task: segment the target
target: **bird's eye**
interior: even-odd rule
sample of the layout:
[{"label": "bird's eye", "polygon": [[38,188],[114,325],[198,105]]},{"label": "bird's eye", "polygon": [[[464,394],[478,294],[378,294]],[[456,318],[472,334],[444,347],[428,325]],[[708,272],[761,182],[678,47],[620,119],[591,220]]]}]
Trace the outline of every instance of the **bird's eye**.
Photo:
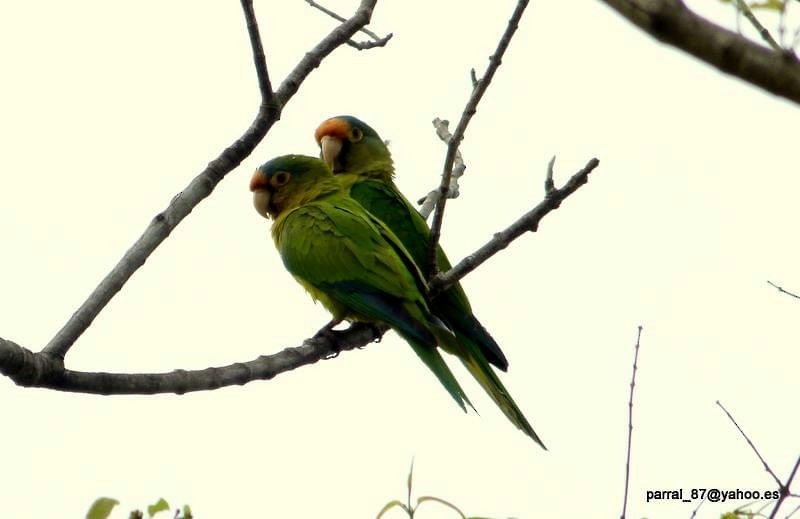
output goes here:
[{"label": "bird's eye", "polygon": [[289,180],[291,176],[289,172],[281,171],[272,176],[271,182],[274,187],[280,187],[286,184]]},{"label": "bird's eye", "polygon": [[356,128],[353,128],[351,133],[352,141],[356,142],[360,141],[363,137],[363,133],[360,129]]}]

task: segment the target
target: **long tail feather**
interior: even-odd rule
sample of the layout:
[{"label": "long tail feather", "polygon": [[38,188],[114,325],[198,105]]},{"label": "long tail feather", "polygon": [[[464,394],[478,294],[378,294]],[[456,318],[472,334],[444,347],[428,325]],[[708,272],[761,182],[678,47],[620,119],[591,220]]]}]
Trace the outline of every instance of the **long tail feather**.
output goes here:
[{"label": "long tail feather", "polygon": [[542,447],[547,450],[543,443],[490,366],[478,351],[477,354],[470,354],[461,356],[461,360],[468,370],[511,422]]},{"label": "long tail feather", "polygon": [[432,346],[421,343],[412,337],[404,336],[404,338],[412,347],[421,360],[424,362],[460,407],[466,412],[465,402],[472,407],[471,403],[453,374],[434,345]]}]

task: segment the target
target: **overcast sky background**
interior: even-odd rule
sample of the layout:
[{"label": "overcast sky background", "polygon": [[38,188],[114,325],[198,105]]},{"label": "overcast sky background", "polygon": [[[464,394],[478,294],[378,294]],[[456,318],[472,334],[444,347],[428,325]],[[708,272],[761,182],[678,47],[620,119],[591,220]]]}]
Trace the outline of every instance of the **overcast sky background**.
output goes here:
[{"label": "overcast sky background", "polygon": [[[415,492],[449,499],[469,515],[500,517],[618,517],[621,512],[630,375],[637,325],[644,325],[636,392],[629,517],[688,517],[696,503],[644,502],[647,489],[774,489],[774,483],[714,401],[723,401],[781,478],[786,478],[800,450],[798,351],[800,303],[768,286],[767,279],[799,292],[797,108],[650,39],[599,2],[533,1],[462,145],[467,170],[459,199],[448,204],[443,241],[451,260],[460,260],[541,200],[547,160],[557,154],[556,181],[562,183],[594,156],[602,161],[588,184],[542,222],[539,233],[523,236],[463,281],[476,313],[502,346],[511,364],[502,379],[550,449],[546,453],[508,423],[461,366],[452,365],[481,414],[463,414],[403,341],[391,332],[381,343],[262,382],[188,395],[104,397],[22,388],[0,378],[3,415],[0,510],[8,518],[82,517],[98,495],[120,499],[115,519],[165,496],[175,506],[189,502],[198,517],[374,517],[385,502],[403,497],[409,464],[415,458]],[[249,125],[258,105],[258,92],[239,2],[145,1],[133,3],[49,1],[0,5],[0,53],[2,57],[0,213],[0,335],[36,351],[48,341],[167,202]],[[298,344],[329,319],[283,269],[264,220],[252,209],[248,183],[253,168],[279,153],[316,153],[313,132],[319,121],[336,114],[357,114],[390,140],[400,188],[413,200],[437,184],[445,151],[430,122],[436,116],[457,120],[470,91],[469,68],[484,69],[515,2],[450,2],[379,2],[371,29],[396,34],[388,47],[361,53],[343,46],[313,72],[255,153],[225,179],[153,255],[74,346],[67,359],[71,369],[134,372],[201,368],[247,360]],[[272,79],[275,85],[334,24],[298,1],[256,2]],[[693,6],[733,27],[732,9],[718,2],[697,0]],[[702,506],[698,517],[714,517],[744,502]],[[433,504],[420,518],[451,517]],[[357,1],[325,3],[348,14]]]}]

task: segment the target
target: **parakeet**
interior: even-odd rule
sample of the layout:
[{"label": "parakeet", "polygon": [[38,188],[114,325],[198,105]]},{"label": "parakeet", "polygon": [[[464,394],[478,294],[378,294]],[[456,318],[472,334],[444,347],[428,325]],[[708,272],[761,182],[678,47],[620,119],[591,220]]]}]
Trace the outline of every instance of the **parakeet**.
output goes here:
[{"label": "parakeet", "polygon": [[255,208],[263,217],[272,219],[272,237],[286,268],[314,299],[320,301],[333,316],[329,329],[342,320],[386,323],[408,342],[460,406],[466,411],[465,403],[471,404],[437,349],[437,344],[447,350],[458,347],[454,335],[443,322],[432,314],[425,299],[426,282],[400,241],[390,230],[345,193],[327,165],[318,158],[299,155],[286,155],[270,160],[255,171],[250,184]]},{"label": "parakeet", "polygon": [[[424,219],[393,183],[394,169],[392,158],[387,146],[374,129],[362,121],[352,116],[338,116],[326,120],[315,130],[315,138],[321,150],[321,157],[333,170],[346,192],[369,212],[380,220],[399,238],[419,268],[426,268],[430,240],[430,231]],[[432,313],[443,320],[454,332],[461,347],[457,354],[467,368],[511,422],[542,446],[545,447],[488,363],[492,364],[503,371],[507,371],[508,363],[500,347],[474,315],[463,288],[457,282],[429,303]],[[440,271],[448,271],[451,266],[441,247],[437,247],[437,265]]]}]

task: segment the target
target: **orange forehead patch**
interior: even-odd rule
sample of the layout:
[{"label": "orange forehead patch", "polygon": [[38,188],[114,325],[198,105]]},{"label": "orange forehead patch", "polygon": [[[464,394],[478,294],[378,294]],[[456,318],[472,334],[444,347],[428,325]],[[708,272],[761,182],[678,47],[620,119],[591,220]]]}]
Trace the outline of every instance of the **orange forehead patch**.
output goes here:
[{"label": "orange forehead patch", "polygon": [[345,140],[348,136],[351,129],[349,123],[345,120],[341,118],[332,118],[323,122],[315,131],[315,139],[318,144],[321,142],[322,137],[326,136],[330,136]]},{"label": "orange forehead patch", "polygon": [[259,189],[265,188],[268,184],[267,176],[260,170],[256,170],[253,175],[250,182],[250,191],[253,192]]}]

